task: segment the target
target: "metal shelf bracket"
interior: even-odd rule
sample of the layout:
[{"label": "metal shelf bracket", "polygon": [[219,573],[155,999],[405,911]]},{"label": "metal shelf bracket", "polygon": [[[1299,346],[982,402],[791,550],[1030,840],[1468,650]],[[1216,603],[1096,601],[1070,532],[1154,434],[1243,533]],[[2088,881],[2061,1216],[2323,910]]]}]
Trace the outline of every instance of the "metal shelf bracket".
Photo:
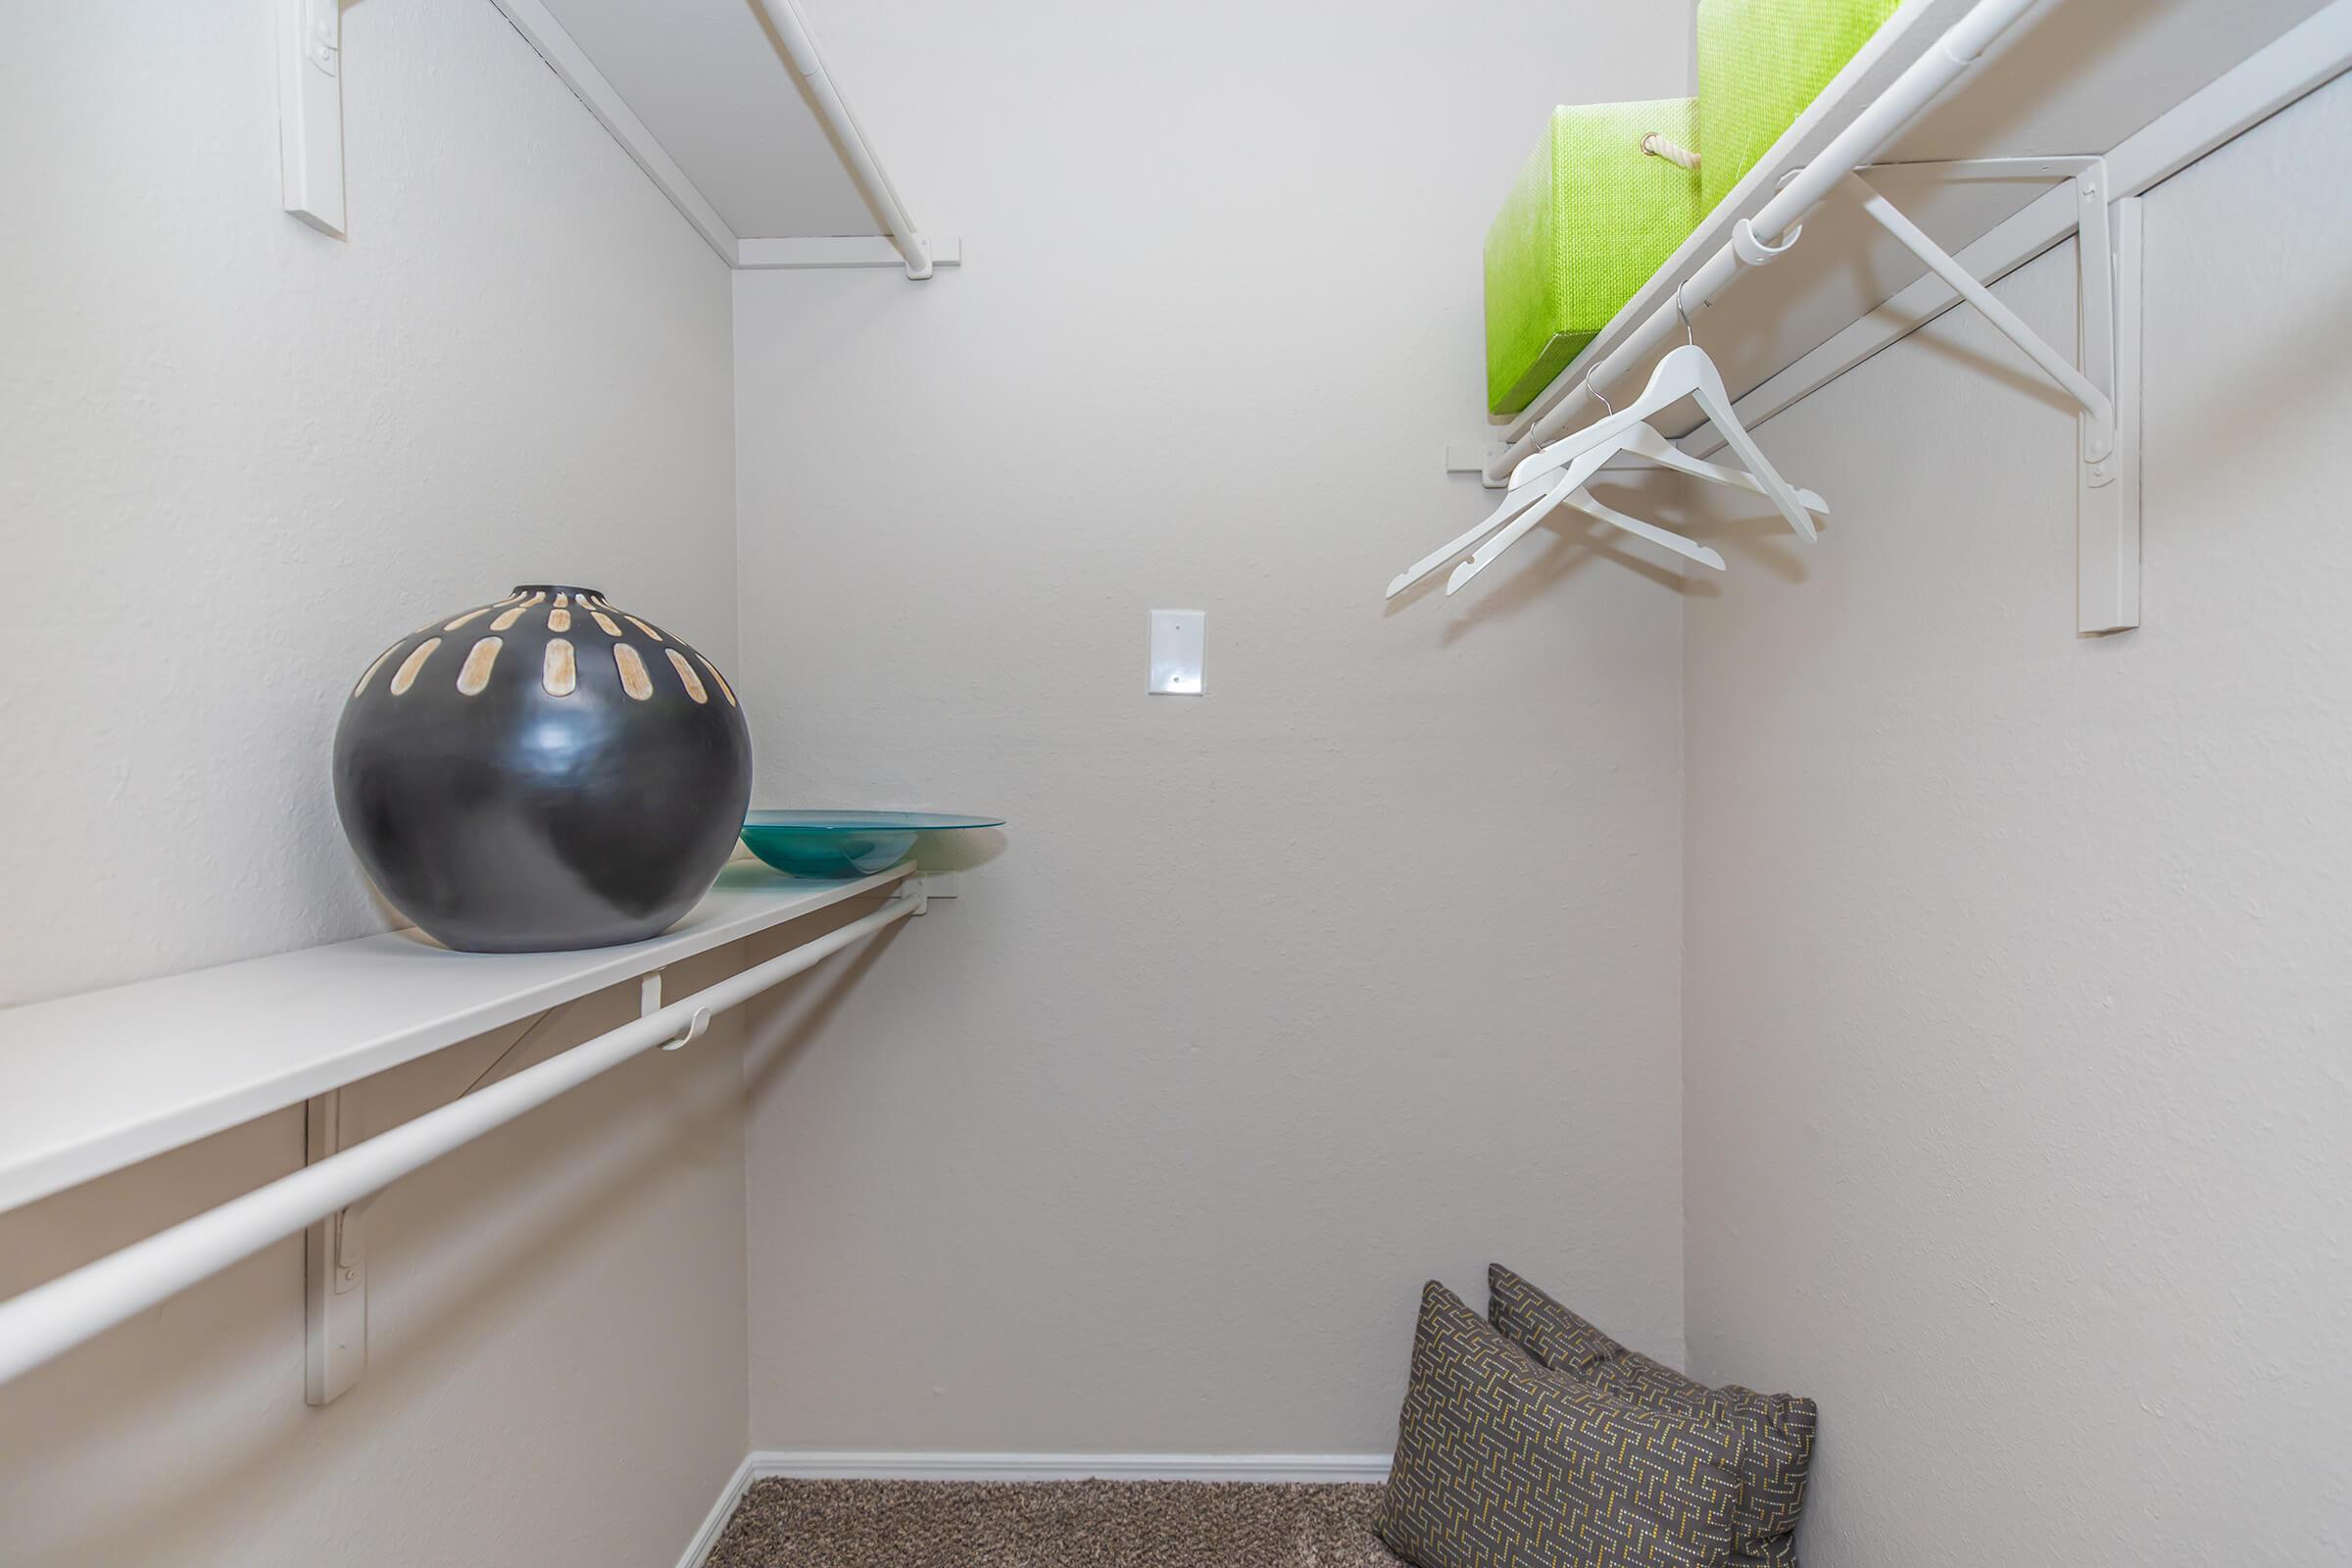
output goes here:
[{"label": "metal shelf bracket", "polygon": [[[305,1399],[312,1406],[325,1406],[358,1383],[366,1371],[368,1351],[367,1213],[372,1194],[308,1226],[305,1243],[306,1339]],[[346,1089],[312,1098],[306,1103],[306,1165],[314,1165],[362,1140],[357,1089]]]},{"label": "metal shelf bracket", "polygon": [[[350,1390],[365,1376],[368,1360],[368,1214],[381,1192],[368,1194],[307,1227],[305,1247],[306,1363],[305,1398],[313,1406],[323,1406]],[[306,1165],[314,1165],[364,1140],[360,1087],[353,1085],[306,1101]],[[525,1024],[458,1098],[470,1097],[570,1008],[567,1002],[542,1011]],[[707,1011],[699,1019],[707,1027]]]},{"label": "metal shelf bracket", "polygon": [[330,237],[343,238],[347,230],[342,122],[340,6],[337,0],[276,0],[282,205],[286,212]]},{"label": "metal shelf bracket", "polygon": [[2140,409],[2139,388],[2141,226],[2138,197],[2114,202],[2104,157],[1978,159],[1903,168],[1932,168],[1947,177],[2047,175],[2072,178],[2076,193],[2079,285],[2077,364],[2040,337],[1967,269],[1909,220],[1857,172],[1845,177],[1865,212],[2006,336],[2081,406],[2078,479],[2078,632],[2088,636],[2134,628],[2140,622]]}]

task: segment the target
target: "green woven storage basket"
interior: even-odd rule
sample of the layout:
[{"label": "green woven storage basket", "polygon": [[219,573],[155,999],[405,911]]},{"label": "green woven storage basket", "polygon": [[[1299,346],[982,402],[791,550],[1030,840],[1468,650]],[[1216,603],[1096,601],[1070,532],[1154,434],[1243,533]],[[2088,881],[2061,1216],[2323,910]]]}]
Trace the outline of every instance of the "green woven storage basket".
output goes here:
[{"label": "green woven storage basket", "polygon": [[1767,151],[1898,6],[1901,0],[1699,0],[1696,18],[1696,48],[1699,85],[1697,148],[1701,155],[1700,216],[1711,211]]},{"label": "green woven storage basket", "polygon": [[1699,176],[1641,150],[1641,139],[1652,130],[1688,148],[1696,117],[1690,99],[1557,108],[1544,138],[1521,172],[1489,233],[1485,250],[1485,291],[1490,409],[1498,414],[1519,413],[1587,345],[1693,229],[1699,215]]}]

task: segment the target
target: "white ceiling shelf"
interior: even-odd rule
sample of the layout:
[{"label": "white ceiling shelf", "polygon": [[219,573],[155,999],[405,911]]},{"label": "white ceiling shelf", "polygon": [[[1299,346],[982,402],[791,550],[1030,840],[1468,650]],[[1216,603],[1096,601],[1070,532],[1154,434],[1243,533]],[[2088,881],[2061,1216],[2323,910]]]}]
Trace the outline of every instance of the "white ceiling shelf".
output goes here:
[{"label": "white ceiling shelf", "polygon": [[[2060,168],[1989,167],[1985,161],[2106,157],[2110,201],[2135,195],[2342,71],[2352,52],[2352,10],[2338,0],[2042,0],[1876,155],[1871,182],[1981,279],[1991,281],[2076,232],[2073,189]],[[1778,265],[1750,267],[1696,318],[1697,338],[1717,363],[1749,427],[1957,303],[1958,297],[1853,201],[1836,195],[1805,217],[1802,242]],[[1545,439],[1584,420],[1586,370],[1608,360],[1658,311],[1672,311],[1678,286],[1733,239],[1734,230],[1859,119],[1971,9],[1971,0],[1909,0],[1536,403],[1481,445],[1449,448],[1449,466],[1482,466],[1491,485],[1507,473],[1501,442],[1520,442],[1532,425]],[[1617,383],[1639,385],[1659,353],[1683,339],[1679,327],[1670,339],[1610,368]],[[1706,430],[1688,449],[1703,457],[1723,444]]]},{"label": "white ceiling shelf", "polygon": [[935,266],[960,264],[960,243],[921,232],[827,68],[794,0],[669,0],[651,8],[638,0],[493,0],[498,7],[731,268],[903,267],[910,278],[929,278]]},{"label": "white ceiling shelf", "polygon": [[[921,231],[858,121],[792,0],[491,0],[505,17],[730,269],[899,268],[918,281],[961,261],[960,241]],[[336,238],[346,235],[340,8],[335,0],[276,0],[281,172],[284,210]]]},{"label": "white ceiling shelf", "polygon": [[450,953],[410,929],[248,960],[0,1011],[0,1212],[584,997],[890,885],[904,867],[853,882],[798,881],[738,861],[676,927],[647,942],[577,952],[495,955]]}]

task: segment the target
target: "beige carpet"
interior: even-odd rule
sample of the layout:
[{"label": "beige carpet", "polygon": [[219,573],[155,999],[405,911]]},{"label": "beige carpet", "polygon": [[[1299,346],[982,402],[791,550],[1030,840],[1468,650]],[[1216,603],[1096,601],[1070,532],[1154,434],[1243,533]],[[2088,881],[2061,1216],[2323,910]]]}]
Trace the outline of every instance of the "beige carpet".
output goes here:
[{"label": "beige carpet", "polygon": [[1028,1484],[762,1480],[749,1489],[706,1568],[1400,1568],[1401,1561],[1381,1544],[1370,1529],[1380,1488],[1366,1485],[1281,1485],[1094,1481]]}]

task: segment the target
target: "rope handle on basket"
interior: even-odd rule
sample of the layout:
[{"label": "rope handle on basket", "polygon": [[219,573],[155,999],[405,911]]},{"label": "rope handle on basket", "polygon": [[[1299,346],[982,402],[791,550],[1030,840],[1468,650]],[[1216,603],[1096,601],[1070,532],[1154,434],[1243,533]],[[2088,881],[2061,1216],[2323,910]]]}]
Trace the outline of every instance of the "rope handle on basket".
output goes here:
[{"label": "rope handle on basket", "polygon": [[1663,159],[1687,171],[1696,172],[1700,166],[1700,154],[1681,146],[1660,132],[1650,130],[1640,139],[1639,147],[1643,154]]}]

